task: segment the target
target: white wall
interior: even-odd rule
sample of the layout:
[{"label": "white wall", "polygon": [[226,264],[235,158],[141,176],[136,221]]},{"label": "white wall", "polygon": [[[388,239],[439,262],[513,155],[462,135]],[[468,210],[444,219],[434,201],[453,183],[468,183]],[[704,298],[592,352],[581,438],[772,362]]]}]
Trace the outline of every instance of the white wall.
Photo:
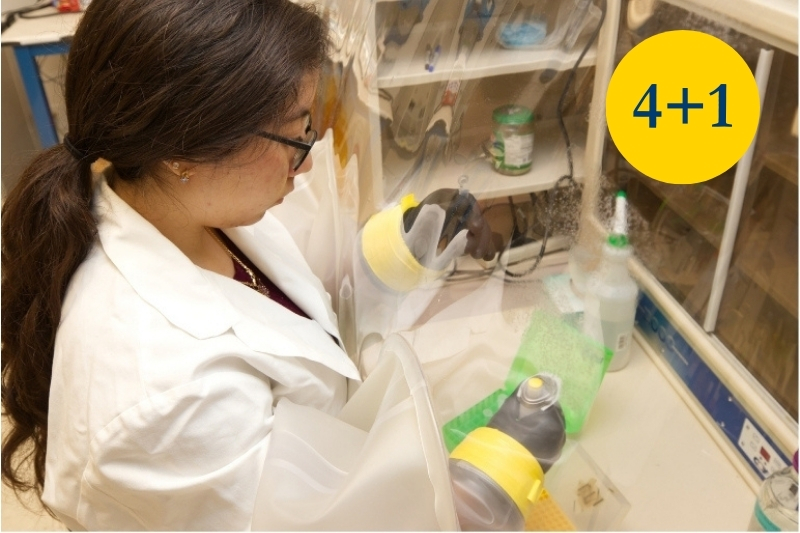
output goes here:
[{"label": "white wall", "polygon": [[35,4],[38,0],[2,0],[2,10],[3,12]]}]

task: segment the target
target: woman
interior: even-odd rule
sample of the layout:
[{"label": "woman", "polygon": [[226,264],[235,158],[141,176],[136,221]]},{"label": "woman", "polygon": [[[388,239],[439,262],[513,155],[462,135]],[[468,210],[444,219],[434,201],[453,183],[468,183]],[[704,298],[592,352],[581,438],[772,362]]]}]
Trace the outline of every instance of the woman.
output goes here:
[{"label": "woman", "polygon": [[[281,395],[325,411],[337,411],[345,401],[345,380],[359,375],[337,343],[338,335],[327,299],[283,227],[271,219],[249,232],[238,228],[256,223],[292,189],[293,178],[313,165],[308,153],[316,135],[310,124],[310,110],[327,45],[326,25],[314,11],[286,1],[220,0],[214,2],[97,0],[88,8],[74,38],[68,60],[65,93],[70,131],[63,144],[43,152],[30,166],[4,204],[2,266],[3,406],[14,426],[3,446],[3,477],[18,489],[42,490],[42,500],[68,528],[157,528],[244,529],[248,526],[268,436],[272,403]],[[33,440],[34,481],[24,480],[14,468],[27,440]],[[108,179],[93,185],[90,165],[99,157],[113,163]]]},{"label": "woman", "polygon": [[[37,491],[45,505],[70,529],[248,529],[279,398],[326,413],[337,413],[346,402],[347,378],[360,379],[355,366],[342,349],[329,297],[283,226],[267,212],[293,190],[293,177],[312,168],[309,152],[317,137],[309,118],[319,70],[326,56],[327,27],[313,9],[284,0],[216,0],[210,3],[181,0],[93,0],[74,37],[68,61],[65,92],[69,129],[63,143],[38,155],[4,203],[2,215],[2,335],[3,409],[14,425],[3,444],[2,477],[16,489]],[[17,469],[30,441],[34,478],[30,481]],[[99,158],[112,163],[102,178],[93,178],[91,164]]]}]

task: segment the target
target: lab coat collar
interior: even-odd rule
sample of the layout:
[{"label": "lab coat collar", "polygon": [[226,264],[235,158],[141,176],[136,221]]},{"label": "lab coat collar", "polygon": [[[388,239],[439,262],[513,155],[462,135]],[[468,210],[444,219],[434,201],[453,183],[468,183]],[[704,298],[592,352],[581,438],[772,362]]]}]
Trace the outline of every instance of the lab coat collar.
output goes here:
[{"label": "lab coat collar", "polygon": [[[329,303],[330,298],[320,280],[312,271],[281,223],[268,212],[258,227],[237,227],[224,232],[248,258],[295,303],[324,328],[327,333],[339,339],[337,320]],[[308,290],[308,286],[313,287],[313,291]]]},{"label": "lab coat collar", "polygon": [[[310,320],[291,313],[277,303],[261,296],[237,282],[198,267],[152,225],[127,204],[101,178],[95,198],[99,239],[106,254],[140,297],[162,313],[172,324],[199,339],[212,338],[231,330],[251,349],[280,356],[302,357],[322,364],[347,377],[360,379],[353,363],[327,334],[339,339],[334,314],[324,299],[329,298],[321,283],[313,274],[278,221],[269,215],[262,225],[266,231],[254,227],[238,228],[225,232],[249,259],[309,315]],[[258,231],[267,240],[257,242],[254,237]],[[274,243],[275,249],[268,248],[264,243]],[[319,327],[312,320],[328,333],[320,335]]]}]

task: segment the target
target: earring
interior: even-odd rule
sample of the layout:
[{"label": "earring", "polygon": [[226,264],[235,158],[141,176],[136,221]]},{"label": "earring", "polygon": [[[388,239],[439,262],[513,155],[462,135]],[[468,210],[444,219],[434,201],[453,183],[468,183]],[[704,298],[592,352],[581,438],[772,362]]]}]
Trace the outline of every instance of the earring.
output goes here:
[{"label": "earring", "polygon": [[181,171],[180,167],[180,163],[176,161],[168,161],[170,160],[164,162],[167,166],[175,175],[179,176],[180,182],[184,184],[188,183],[190,178],[191,174],[189,169],[185,169]]}]

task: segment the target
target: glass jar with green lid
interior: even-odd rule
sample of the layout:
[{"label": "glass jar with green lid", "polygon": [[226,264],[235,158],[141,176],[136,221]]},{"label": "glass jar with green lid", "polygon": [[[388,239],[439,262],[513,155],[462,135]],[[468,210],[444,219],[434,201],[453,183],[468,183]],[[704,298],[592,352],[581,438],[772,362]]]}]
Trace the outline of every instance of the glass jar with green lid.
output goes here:
[{"label": "glass jar with green lid", "polygon": [[532,166],[532,159],[534,135],[533,130],[533,112],[528,108],[513,104],[497,107],[493,112],[493,130],[490,151],[492,158],[493,168],[499,173],[509,175],[519,175],[529,172]]}]

